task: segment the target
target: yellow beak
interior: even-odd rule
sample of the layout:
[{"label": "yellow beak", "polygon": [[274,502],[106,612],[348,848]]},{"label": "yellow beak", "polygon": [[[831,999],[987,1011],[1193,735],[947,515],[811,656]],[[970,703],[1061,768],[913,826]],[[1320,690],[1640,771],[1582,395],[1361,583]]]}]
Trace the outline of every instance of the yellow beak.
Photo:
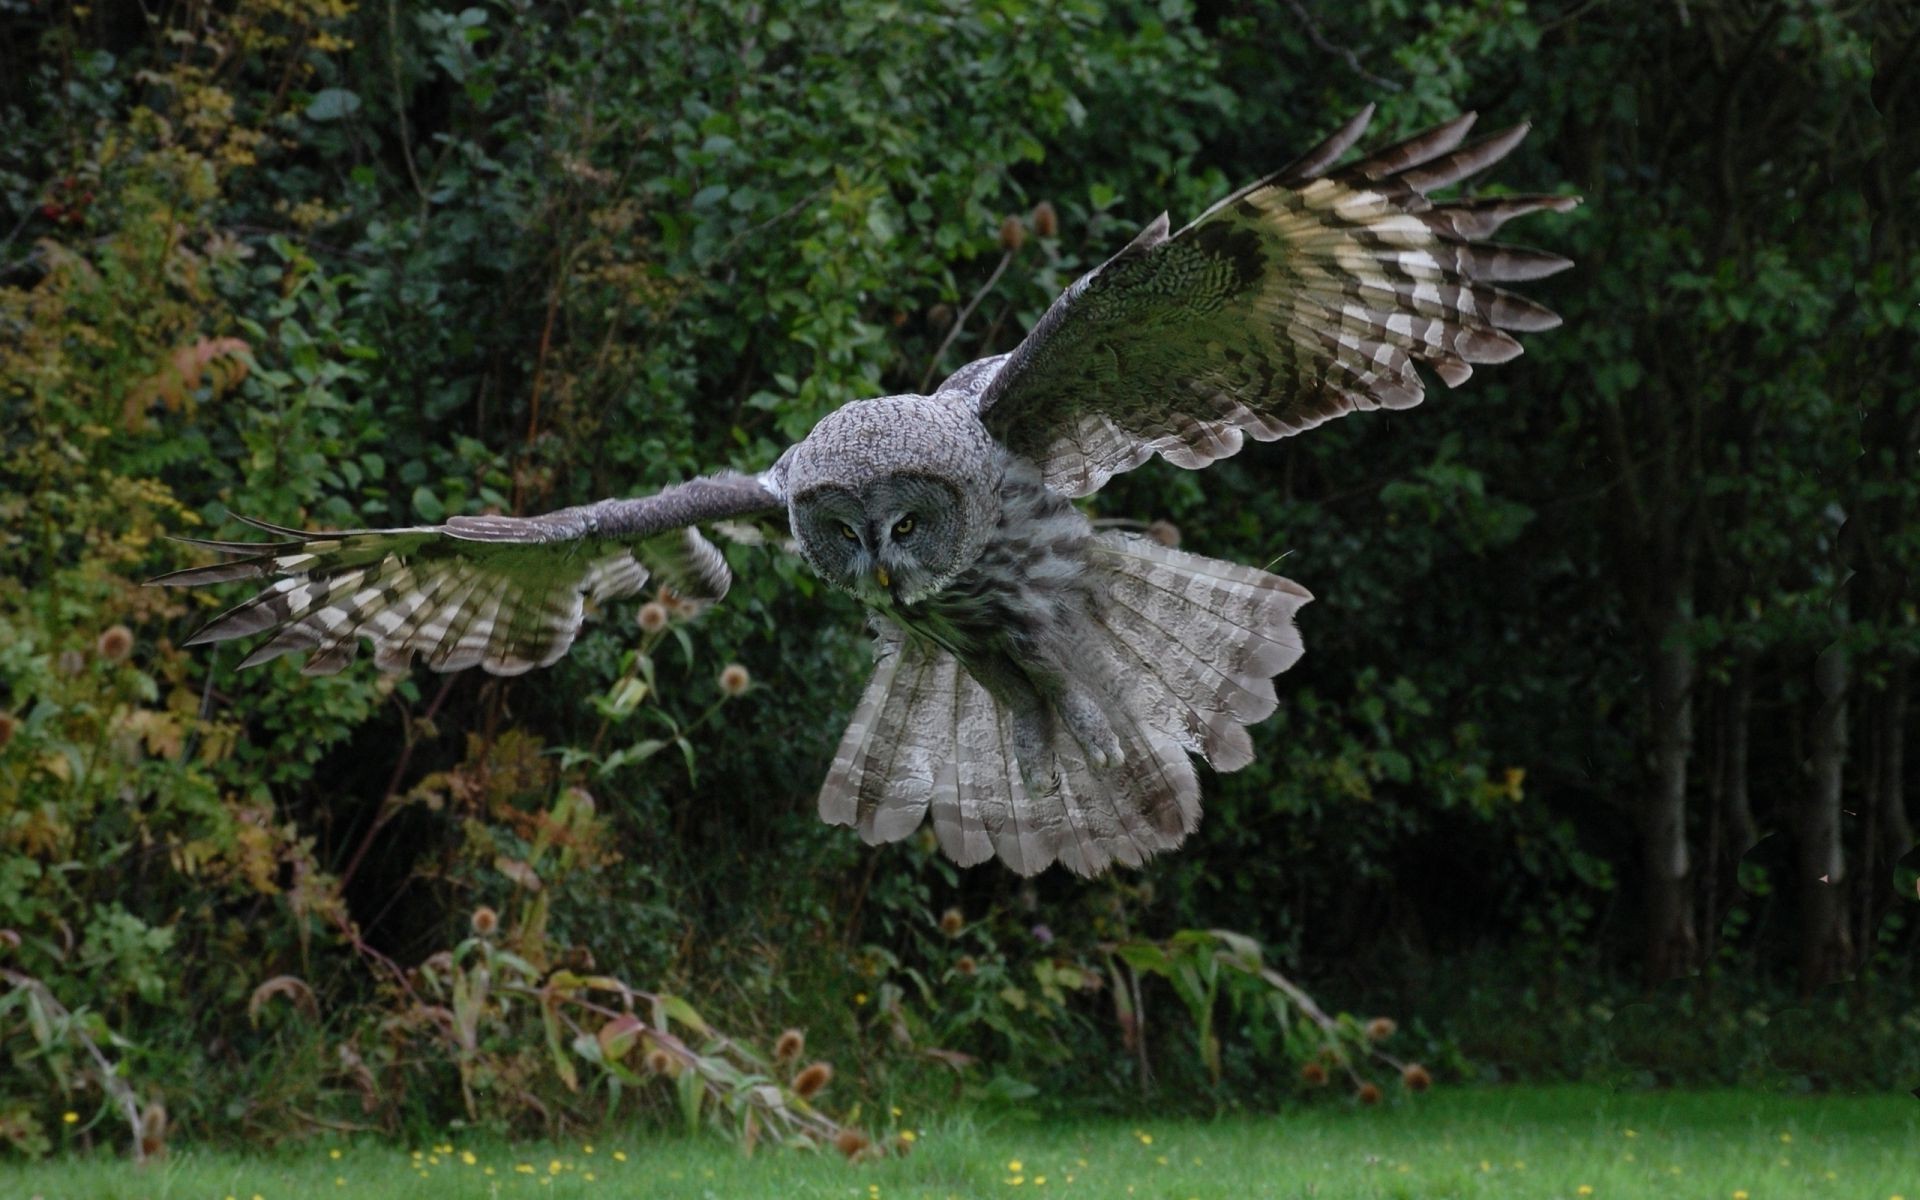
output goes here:
[{"label": "yellow beak", "polygon": [[890,577],[886,569],[882,566],[876,566],[874,572],[874,577],[882,589],[890,587]]}]

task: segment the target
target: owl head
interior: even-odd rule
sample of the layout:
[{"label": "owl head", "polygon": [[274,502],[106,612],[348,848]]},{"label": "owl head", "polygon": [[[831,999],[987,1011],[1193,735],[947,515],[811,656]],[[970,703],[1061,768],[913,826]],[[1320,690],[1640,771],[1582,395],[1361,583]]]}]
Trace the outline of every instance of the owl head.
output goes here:
[{"label": "owl head", "polygon": [[978,557],[997,519],[1001,471],[994,443],[969,407],[917,395],[852,402],[822,420],[794,451],[787,474],[791,527],[806,560],[824,579],[877,607],[916,603],[950,585]]}]

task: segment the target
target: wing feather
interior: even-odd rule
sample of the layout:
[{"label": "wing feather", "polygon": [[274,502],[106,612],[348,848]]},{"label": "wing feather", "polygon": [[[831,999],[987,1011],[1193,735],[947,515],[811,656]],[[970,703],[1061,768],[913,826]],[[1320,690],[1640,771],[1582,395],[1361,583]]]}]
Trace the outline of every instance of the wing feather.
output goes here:
[{"label": "wing feather", "polygon": [[1014,352],[963,366],[941,389],[973,400],[991,432],[1009,448],[1041,465],[1048,486],[1079,497],[1156,454],[1193,469],[1238,452],[1246,437],[1271,441],[1355,410],[1411,407],[1425,396],[1415,363],[1428,365],[1449,388],[1465,382],[1474,366],[1509,361],[1523,350],[1515,334],[1553,328],[1558,316],[1499,285],[1543,278],[1571,265],[1554,253],[1482,241],[1514,217],[1543,210],[1568,211],[1576,196],[1530,195],[1434,201],[1429,193],[1458,183],[1500,161],[1526,136],[1525,124],[1470,142],[1471,113],[1333,169],[1367,127],[1369,108],[1284,170],[1226,197],[1172,237],[1163,214],[1111,260],[1070,286]]},{"label": "wing feather", "polygon": [[532,517],[458,516],[439,526],[308,532],[236,515],[236,519],[277,539],[261,543],[180,539],[223,556],[220,562],[173,572],[150,581],[167,587],[264,580],[261,592],[220,614],[186,640],[188,645],[217,642],[259,634],[270,635],[241,664],[252,667],[288,653],[306,652],[305,674],[335,673],[351,662],[362,638],[372,643],[380,670],[404,671],[418,658],[437,671],[476,667],[507,676],[550,665],[568,652],[592,605],[635,593],[656,579],[686,602],[711,602],[724,597],[731,580],[725,559],[693,524],[784,506],[778,470],[758,476],[726,475],[694,480],[643,499],[606,501]]}]

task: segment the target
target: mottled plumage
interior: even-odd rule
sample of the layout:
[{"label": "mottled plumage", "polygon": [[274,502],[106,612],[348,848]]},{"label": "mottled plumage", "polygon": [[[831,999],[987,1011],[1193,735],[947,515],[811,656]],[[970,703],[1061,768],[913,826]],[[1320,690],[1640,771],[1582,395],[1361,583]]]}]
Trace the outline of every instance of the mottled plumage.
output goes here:
[{"label": "mottled plumage", "polygon": [[1249,730],[1278,706],[1273,680],[1303,653],[1293,616],[1310,594],[1272,573],[1183,552],[1135,535],[1097,532],[1071,501],[1156,454],[1190,469],[1357,409],[1410,407],[1424,396],[1416,362],[1455,387],[1477,366],[1520,354],[1515,334],[1553,327],[1553,313],[1499,286],[1563,269],[1563,258],[1481,241],[1514,216],[1577,203],[1554,195],[1435,201],[1427,196],[1498,161],[1525,135],[1523,126],[1465,145],[1470,115],[1330,171],[1367,127],[1369,109],[1286,169],[1226,198],[1172,237],[1163,214],[1116,256],[1072,285],[1014,351],[965,365],[929,395],[858,401],[829,416],[762,475],[698,479],[640,500],[612,500],[535,517],[456,517],[439,526],[315,534],[255,523],[281,541],[204,544],[228,560],[162,578],[173,585],[276,578],[262,593],[213,620],[192,642],[273,633],[245,664],[306,650],[308,673],[340,670],[364,637],[382,666],[522,672],[565,654],[590,603],[632,594],[655,577],[690,599],[719,599],[729,582],[726,564],[694,525],[783,507],[801,553],[819,574],[867,604],[877,633],[877,666],[828,769],[819,812],[876,844],[905,838],[930,817],[941,848],[962,865],[998,857],[1025,875],[1059,861],[1082,875],[1143,860],[1180,842],[1200,820],[1196,757],[1226,772],[1253,760]]}]

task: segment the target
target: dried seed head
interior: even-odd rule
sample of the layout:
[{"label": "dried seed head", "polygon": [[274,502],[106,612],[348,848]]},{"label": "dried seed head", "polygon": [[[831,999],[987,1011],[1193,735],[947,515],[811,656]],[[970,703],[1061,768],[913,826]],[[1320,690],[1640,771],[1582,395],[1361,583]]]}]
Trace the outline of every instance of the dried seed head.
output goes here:
[{"label": "dried seed head", "polygon": [[871,1139],[862,1131],[856,1128],[849,1127],[841,1130],[834,1139],[834,1146],[848,1159],[855,1159],[871,1146]]},{"label": "dried seed head", "polygon": [[164,1157],[167,1151],[168,1113],[163,1101],[156,1099],[149,1102],[141,1113],[140,1124],[141,1153],[147,1158]]},{"label": "dried seed head", "polygon": [[928,309],[927,318],[929,325],[936,329],[944,329],[951,325],[955,315],[955,309],[949,304],[943,302],[935,304]]},{"label": "dried seed head", "polygon": [[1302,1066],[1300,1074],[1303,1083],[1311,1087],[1320,1087],[1325,1085],[1328,1080],[1327,1071],[1323,1065],[1315,1061],[1309,1061]]},{"label": "dried seed head", "polygon": [[774,1048],[774,1057],[777,1062],[788,1063],[796,1060],[804,1052],[805,1040],[804,1032],[796,1028],[789,1028],[779,1035]]},{"label": "dried seed head", "polygon": [[719,678],[719,687],[727,697],[738,697],[747,691],[751,682],[750,672],[743,665],[736,663],[730,663],[721,672]]},{"label": "dried seed head", "polygon": [[893,1151],[897,1156],[904,1157],[913,1150],[916,1139],[911,1131],[903,1131],[895,1137],[893,1144]]},{"label": "dried seed head", "polygon": [[484,937],[492,935],[498,929],[498,916],[495,910],[488,906],[483,905],[475,909],[471,915],[470,924],[473,932],[477,935]]},{"label": "dried seed head", "polygon": [[1368,1022],[1366,1028],[1366,1036],[1371,1040],[1377,1042],[1385,1041],[1393,1036],[1397,1028],[1397,1024],[1393,1019],[1386,1017],[1376,1017]]},{"label": "dried seed head", "polygon": [[999,233],[999,241],[1002,249],[1010,253],[1019,250],[1026,239],[1027,231],[1025,225],[1017,216],[1009,215],[1003,220]]},{"label": "dried seed head", "polygon": [[640,608],[637,618],[637,623],[643,632],[649,634],[659,633],[669,624],[670,615],[665,605],[657,601],[649,601]]},{"label": "dried seed head", "polygon": [[824,1090],[831,1080],[833,1072],[831,1066],[824,1062],[814,1062],[802,1070],[793,1080],[792,1089],[796,1095],[804,1099],[810,1099]]},{"label": "dried seed head", "polygon": [[1383,1098],[1380,1088],[1372,1082],[1365,1082],[1359,1086],[1356,1092],[1356,1098],[1363,1105],[1371,1106],[1379,1104]]},{"label": "dried seed head", "polygon": [[117,663],[122,662],[130,655],[134,642],[133,634],[124,624],[116,624],[103,631],[98,637],[96,643],[96,652],[103,658],[110,662]]},{"label": "dried seed head", "polygon": [[655,1074],[669,1077],[677,1075],[677,1062],[667,1051],[656,1047],[648,1052],[645,1061],[648,1069]]},{"label": "dried seed head", "polygon": [[13,714],[0,710],[0,749],[4,748],[11,740],[18,727],[18,720]]},{"label": "dried seed head", "polygon": [[671,615],[685,615],[697,610],[697,605],[681,596],[671,588],[663,585],[657,590],[656,599]]},{"label": "dried seed head", "polygon": [[1148,538],[1168,548],[1177,548],[1181,542],[1181,534],[1178,526],[1169,520],[1159,519],[1150,523],[1145,531]]},{"label": "dried seed head", "polygon": [[955,962],[955,969],[964,976],[972,976],[977,972],[978,964],[972,955],[963,955]]},{"label": "dried seed head", "polygon": [[1058,232],[1058,219],[1056,211],[1050,201],[1042,200],[1034,208],[1030,217],[1034,233],[1039,237],[1048,238],[1056,236]]},{"label": "dried seed head", "polygon": [[942,933],[949,937],[957,936],[964,929],[965,921],[962,911],[956,907],[951,907],[944,911],[939,919],[939,927]]},{"label": "dried seed head", "polygon": [[1425,1067],[1417,1063],[1410,1063],[1402,1071],[1401,1077],[1404,1086],[1415,1093],[1428,1091],[1432,1085],[1432,1077]]}]

